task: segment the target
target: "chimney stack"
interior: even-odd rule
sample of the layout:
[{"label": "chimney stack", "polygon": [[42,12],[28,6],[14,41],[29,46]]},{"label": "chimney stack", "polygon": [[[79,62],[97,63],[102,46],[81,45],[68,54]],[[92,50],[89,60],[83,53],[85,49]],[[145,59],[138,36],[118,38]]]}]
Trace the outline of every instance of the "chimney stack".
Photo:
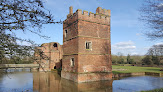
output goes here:
[{"label": "chimney stack", "polygon": [[73,7],[71,5],[69,8],[69,14],[72,15],[73,15]]}]

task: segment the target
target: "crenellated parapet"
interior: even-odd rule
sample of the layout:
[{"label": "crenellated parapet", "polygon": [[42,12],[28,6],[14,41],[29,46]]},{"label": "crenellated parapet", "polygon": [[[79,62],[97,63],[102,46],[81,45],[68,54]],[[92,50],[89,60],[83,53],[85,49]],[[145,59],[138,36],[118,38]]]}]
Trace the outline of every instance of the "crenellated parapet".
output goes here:
[{"label": "crenellated parapet", "polygon": [[103,9],[100,7],[99,6],[96,10],[96,13],[89,12],[84,10],[83,12],[81,9],[79,9],[74,13],[73,14],[73,9],[71,6],[69,9],[69,15],[68,13],[67,18],[64,22],[64,24],[67,24],[63,26],[65,27],[64,28],[79,20],[89,22],[100,24],[105,25],[110,25],[110,17],[111,13],[110,15],[110,10]]},{"label": "crenellated parapet", "polygon": [[96,14],[105,15],[106,16],[110,16],[111,14],[110,15],[110,10],[103,9],[100,7],[99,6],[96,10]]}]

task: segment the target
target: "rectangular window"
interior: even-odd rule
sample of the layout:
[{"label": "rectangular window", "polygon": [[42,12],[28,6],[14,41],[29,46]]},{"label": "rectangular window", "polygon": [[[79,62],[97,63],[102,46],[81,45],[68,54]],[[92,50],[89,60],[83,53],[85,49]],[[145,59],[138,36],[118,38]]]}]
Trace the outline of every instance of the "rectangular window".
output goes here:
[{"label": "rectangular window", "polygon": [[65,32],[65,38],[67,35],[68,31],[66,29]]},{"label": "rectangular window", "polygon": [[70,61],[70,66],[73,67],[74,67],[75,63],[74,58],[71,58]]},{"label": "rectangular window", "polygon": [[86,41],[85,46],[87,50],[91,50],[92,48],[92,42],[87,42]]}]

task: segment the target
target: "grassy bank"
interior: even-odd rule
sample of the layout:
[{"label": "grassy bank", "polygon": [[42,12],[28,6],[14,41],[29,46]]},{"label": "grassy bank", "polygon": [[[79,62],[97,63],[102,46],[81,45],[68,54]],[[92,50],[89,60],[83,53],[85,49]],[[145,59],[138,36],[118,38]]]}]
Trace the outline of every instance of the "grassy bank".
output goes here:
[{"label": "grassy bank", "polygon": [[163,92],[163,88],[159,88],[161,89],[157,89],[145,91],[140,91],[143,92]]},{"label": "grassy bank", "polygon": [[112,65],[112,70],[113,68],[112,72],[115,74],[120,73],[130,73],[143,72],[152,72],[159,73],[163,73],[163,71],[160,71],[160,68],[156,67],[144,67],[130,66],[122,66],[116,65]]}]

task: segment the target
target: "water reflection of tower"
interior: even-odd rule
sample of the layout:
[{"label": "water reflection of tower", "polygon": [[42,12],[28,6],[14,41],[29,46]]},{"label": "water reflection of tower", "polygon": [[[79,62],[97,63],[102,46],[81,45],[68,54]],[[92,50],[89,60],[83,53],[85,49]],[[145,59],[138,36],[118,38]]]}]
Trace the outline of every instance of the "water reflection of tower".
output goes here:
[{"label": "water reflection of tower", "polygon": [[62,88],[62,92],[112,92],[112,84],[113,80],[105,81],[98,81],[94,82],[80,83],[76,83],[68,80],[62,79],[61,82]]},{"label": "water reflection of tower", "polygon": [[113,82],[112,80],[108,81],[100,81],[96,82],[82,83],[78,83],[80,84],[64,79],[62,79],[57,73],[53,73],[47,72],[48,73],[42,72],[35,72],[37,73],[33,73],[33,91],[36,92],[112,92],[112,82]]}]

